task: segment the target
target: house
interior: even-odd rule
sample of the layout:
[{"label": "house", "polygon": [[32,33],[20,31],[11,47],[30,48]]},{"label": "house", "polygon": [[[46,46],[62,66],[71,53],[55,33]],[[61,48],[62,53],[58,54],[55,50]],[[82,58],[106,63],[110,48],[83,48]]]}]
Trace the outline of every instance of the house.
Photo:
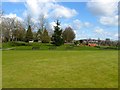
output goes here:
[{"label": "house", "polygon": [[94,39],[82,39],[78,41],[82,44],[84,43],[86,45],[94,47],[94,46],[98,46],[98,40]]}]

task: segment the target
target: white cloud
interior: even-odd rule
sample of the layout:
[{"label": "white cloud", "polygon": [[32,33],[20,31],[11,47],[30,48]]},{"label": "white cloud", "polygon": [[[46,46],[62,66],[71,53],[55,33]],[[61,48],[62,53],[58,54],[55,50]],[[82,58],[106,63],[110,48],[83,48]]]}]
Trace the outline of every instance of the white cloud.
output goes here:
[{"label": "white cloud", "polygon": [[65,7],[57,4],[58,5],[54,5],[54,9],[51,13],[51,17],[52,16],[56,18],[70,18],[76,15],[77,14],[76,10]]},{"label": "white cloud", "polygon": [[103,15],[107,16],[111,16],[115,15],[118,11],[118,7],[117,9],[118,4],[117,0],[91,0],[91,1],[87,3],[87,7],[91,10],[93,14],[100,16],[102,15],[103,17]]},{"label": "white cloud", "polygon": [[27,0],[25,5],[27,9],[28,10],[24,12],[24,16],[26,12],[27,13],[31,14],[31,16],[35,17],[33,18],[38,18],[40,14],[41,16],[41,14],[45,15],[46,18],[52,18],[50,17],[55,18],[70,18],[76,15],[77,13],[75,9],[71,9],[58,4],[56,4],[58,3],[54,1],[56,0],[42,0],[44,1],[36,0]]},{"label": "white cloud", "polygon": [[23,22],[23,19],[22,18],[17,16],[16,14],[10,13],[11,14],[6,14],[1,17],[0,20],[0,25],[2,21],[2,18],[14,18],[15,21],[18,21]]},{"label": "white cloud", "polygon": [[77,32],[78,31],[74,30],[74,33],[77,34]]},{"label": "white cloud", "polygon": [[103,34],[104,32],[104,30],[100,28],[98,28],[94,31],[98,34]]},{"label": "white cloud", "polygon": [[75,20],[74,20],[72,25],[74,29],[74,30],[78,30],[83,26],[81,21],[77,19]]},{"label": "white cloud", "polygon": [[71,25],[75,30],[79,30],[83,27],[87,27],[85,28],[90,27],[93,25],[89,22],[83,22],[78,19],[76,19],[76,21],[75,19]]},{"label": "white cloud", "polygon": [[2,0],[2,2],[25,2],[25,0]]},{"label": "white cloud", "polygon": [[14,18],[20,21],[24,21],[23,20],[22,18],[17,16],[16,14],[10,13],[11,14],[6,14],[2,17],[7,18]]},{"label": "white cloud", "polygon": [[[72,28],[71,24],[67,23],[62,23],[60,27],[63,31],[66,27],[71,27]],[[56,22],[50,22],[49,25],[49,29],[54,30],[54,26],[56,26]]]},{"label": "white cloud", "polygon": [[108,37],[109,38],[114,39],[118,39],[118,33],[111,31],[106,30],[108,29],[99,28],[101,27],[96,27],[94,31],[95,36],[102,38],[104,38],[104,39]]},{"label": "white cloud", "polygon": [[120,38],[120,36],[119,38],[120,34],[116,33],[113,33],[113,37],[115,40],[119,40]]},{"label": "white cloud", "polygon": [[95,32],[95,33],[105,36],[111,36],[112,34],[113,33],[106,31],[108,30],[106,30],[102,28],[98,27],[94,30]]},{"label": "white cloud", "polygon": [[84,26],[87,27],[93,26],[92,25],[92,24],[88,22],[84,22]]},{"label": "white cloud", "polygon": [[[2,0],[2,2],[25,2],[29,0],[27,0]],[[52,1],[56,1],[54,0],[38,0],[37,1],[41,2]],[[33,1],[35,0],[30,0]]]},{"label": "white cloud", "polygon": [[118,15],[111,17],[106,17],[104,16],[100,17],[100,23],[104,25],[112,25],[117,26],[118,24]]},{"label": "white cloud", "polygon": [[113,35],[116,37],[118,37],[119,36],[117,32],[116,34]]},{"label": "white cloud", "polygon": [[115,25],[113,26],[119,25],[116,23],[118,23],[117,19],[118,21],[118,14],[117,16],[118,12],[118,0],[89,0],[92,2],[88,2],[87,5],[88,9],[95,15],[99,17],[99,22],[104,25],[113,25],[111,26]]},{"label": "white cloud", "polygon": [[25,5],[27,9],[28,10],[24,12],[32,15],[31,16],[37,17],[42,14],[44,14],[46,17],[48,15],[48,11],[49,13],[52,8],[53,8],[54,4],[55,1],[53,0],[42,0],[44,1],[38,0],[26,0]]},{"label": "white cloud", "polygon": [[33,18],[31,18],[31,21],[36,24],[37,22],[38,24],[38,20],[37,20]]},{"label": "white cloud", "polygon": [[51,22],[49,25],[49,28],[52,30],[54,30],[54,26],[56,26],[56,23],[55,22]]}]

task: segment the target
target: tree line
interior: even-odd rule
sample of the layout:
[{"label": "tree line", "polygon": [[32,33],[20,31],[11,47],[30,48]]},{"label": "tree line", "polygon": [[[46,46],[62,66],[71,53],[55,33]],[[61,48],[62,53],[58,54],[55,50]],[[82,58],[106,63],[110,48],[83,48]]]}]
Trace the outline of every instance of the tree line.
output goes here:
[{"label": "tree line", "polygon": [[[60,22],[58,19],[55,23],[57,24],[54,27],[54,29],[52,33],[50,33],[47,27],[47,25],[48,25],[44,16],[45,15],[41,15],[38,20],[38,23],[35,25],[32,21],[30,16],[28,15],[24,22],[21,21],[16,19],[17,18],[7,18],[3,16],[2,19],[0,27],[2,30],[2,40],[3,42],[16,41],[22,41],[27,42],[32,41],[37,42],[48,43],[52,42],[51,43],[57,46],[59,46],[63,44],[65,43],[63,42],[68,42],[68,43],[73,41],[75,37],[75,35],[74,30],[70,27],[66,27],[65,30],[61,29],[60,26]],[[33,30],[38,29],[35,31]]]}]

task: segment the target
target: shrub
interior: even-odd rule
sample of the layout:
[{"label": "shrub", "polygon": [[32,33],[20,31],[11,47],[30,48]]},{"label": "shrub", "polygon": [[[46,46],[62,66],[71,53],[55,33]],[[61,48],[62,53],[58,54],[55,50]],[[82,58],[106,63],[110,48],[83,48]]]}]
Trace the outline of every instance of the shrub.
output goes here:
[{"label": "shrub", "polygon": [[11,46],[29,46],[29,44],[25,42],[17,41],[13,41],[9,43]]},{"label": "shrub", "polygon": [[100,48],[100,46],[95,46],[96,48]]},{"label": "shrub", "polygon": [[74,45],[78,45],[79,43],[79,41],[75,41],[74,44]]},{"label": "shrub", "polygon": [[39,50],[40,48],[36,46],[37,47],[32,47],[32,50]]}]

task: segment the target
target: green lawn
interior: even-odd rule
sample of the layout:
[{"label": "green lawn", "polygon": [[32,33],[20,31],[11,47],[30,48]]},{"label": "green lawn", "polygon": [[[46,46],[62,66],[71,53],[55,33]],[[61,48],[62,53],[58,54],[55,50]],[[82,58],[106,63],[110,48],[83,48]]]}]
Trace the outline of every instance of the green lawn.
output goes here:
[{"label": "green lawn", "polygon": [[2,47],[2,43],[0,41],[0,50]]},{"label": "green lawn", "polygon": [[[0,86],[0,90],[2,87],[2,50],[0,50]],[[2,48],[2,43],[0,41],[0,49]]]},{"label": "green lawn", "polygon": [[111,51],[113,50],[107,51],[102,50],[90,51],[85,50],[79,51],[38,51],[26,50],[22,51],[13,50],[9,51],[3,51],[2,57],[3,56],[2,62],[3,66],[3,73],[2,82],[3,88],[117,88],[118,86],[118,51]]}]

